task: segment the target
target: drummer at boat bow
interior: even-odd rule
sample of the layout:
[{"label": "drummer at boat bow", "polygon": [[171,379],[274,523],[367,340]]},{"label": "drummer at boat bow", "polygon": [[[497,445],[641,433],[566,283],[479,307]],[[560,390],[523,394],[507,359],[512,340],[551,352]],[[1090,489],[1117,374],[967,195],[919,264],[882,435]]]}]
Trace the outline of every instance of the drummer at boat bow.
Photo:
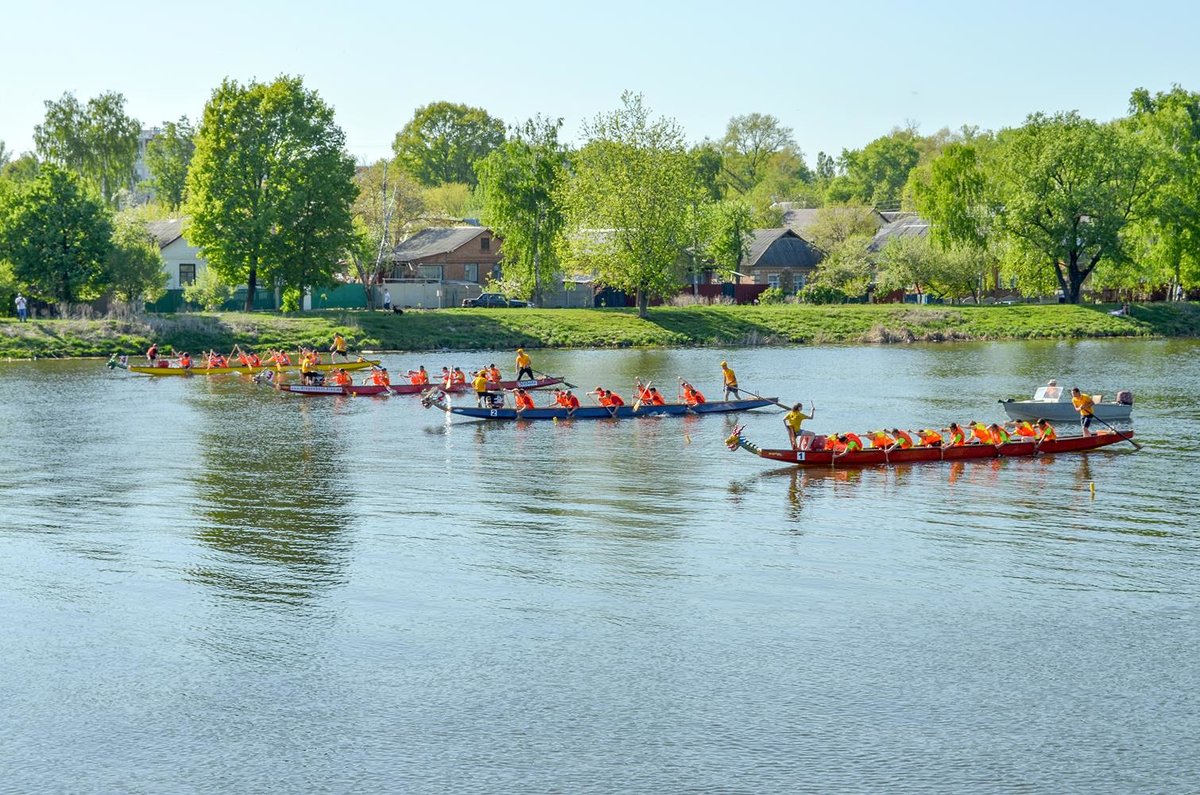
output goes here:
[{"label": "drummer at boat bow", "polygon": [[1085,436],[1091,436],[1090,426],[1094,415],[1095,406],[1095,402],[1092,396],[1087,394],[1083,394],[1077,386],[1072,389],[1072,402],[1076,411],[1080,413],[1082,433]]},{"label": "drummer at boat bow", "polygon": [[515,361],[517,372],[516,379],[519,381],[524,379],[533,380],[535,377],[532,370],[532,364],[531,359],[526,353],[523,348],[517,348]]},{"label": "drummer at boat bow", "polygon": [[788,432],[789,442],[793,450],[806,449],[814,436],[812,432],[802,430],[802,423],[806,420],[812,419],[815,414],[815,406],[812,414],[804,414],[802,410],[802,403],[796,403],[789,412],[785,414],[783,421]]}]

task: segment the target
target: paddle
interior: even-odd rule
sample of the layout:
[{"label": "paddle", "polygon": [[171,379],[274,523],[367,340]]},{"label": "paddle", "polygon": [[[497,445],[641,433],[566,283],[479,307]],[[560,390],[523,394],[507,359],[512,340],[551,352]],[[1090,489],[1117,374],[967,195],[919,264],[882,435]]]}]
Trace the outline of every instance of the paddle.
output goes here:
[{"label": "paddle", "polygon": [[1143,446],[1134,441],[1131,437],[1125,435],[1119,431],[1110,424],[1097,416],[1093,415],[1093,418],[1111,430],[1123,439],[1130,442],[1136,450],[1141,450]]},{"label": "paddle", "polygon": [[790,411],[792,407],[775,400],[761,396],[746,389],[739,387],[739,393],[743,393],[749,395],[754,398],[772,403],[777,406],[786,410]]},{"label": "paddle", "polygon": [[[534,374],[542,378],[555,378],[557,377],[544,372],[533,370]],[[576,385],[571,383],[564,378],[563,377],[562,382],[567,388],[572,389],[578,388]]]},{"label": "paddle", "polygon": [[652,379],[643,386],[638,389],[638,398],[635,400],[632,409],[635,414],[640,408],[643,402],[642,397],[643,394],[648,394],[648,389],[654,384]]}]

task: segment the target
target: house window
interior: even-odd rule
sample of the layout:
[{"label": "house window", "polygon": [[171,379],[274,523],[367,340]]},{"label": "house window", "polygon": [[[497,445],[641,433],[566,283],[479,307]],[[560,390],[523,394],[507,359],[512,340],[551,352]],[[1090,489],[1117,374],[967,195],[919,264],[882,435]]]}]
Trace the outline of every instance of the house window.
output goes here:
[{"label": "house window", "polygon": [[464,279],[467,281],[478,282],[478,276],[479,268],[478,264],[464,264]]},{"label": "house window", "polygon": [[771,288],[778,289],[780,286],[780,275],[777,273],[773,273],[768,275],[767,279],[768,287]]},{"label": "house window", "polygon": [[482,237],[480,240],[481,244],[481,251],[490,251],[490,238],[486,237]]},{"label": "house window", "polygon": [[179,281],[180,287],[194,283],[196,279],[196,265],[193,263],[184,263],[179,265]]},{"label": "house window", "polygon": [[803,273],[797,273],[794,277],[794,286],[797,291],[803,289],[806,285],[807,275]]},{"label": "house window", "polygon": [[420,265],[416,267],[418,278],[438,280],[442,280],[442,265]]}]

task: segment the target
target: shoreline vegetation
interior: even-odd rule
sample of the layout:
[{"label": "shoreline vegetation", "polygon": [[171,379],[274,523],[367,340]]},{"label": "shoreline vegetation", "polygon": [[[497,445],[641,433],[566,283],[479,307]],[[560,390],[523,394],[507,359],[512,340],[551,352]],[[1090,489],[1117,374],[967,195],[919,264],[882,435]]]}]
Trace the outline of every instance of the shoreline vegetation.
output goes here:
[{"label": "shoreline vegetation", "polygon": [[355,350],[396,351],[480,350],[516,348],[741,347],[811,344],[902,344],[927,342],[1126,337],[1200,337],[1200,303],[1132,304],[1129,316],[1113,316],[1119,305],[920,306],[902,304],[814,306],[707,306],[651,308],[647,319],[639,319],[635,309],[465,309],[410,311],[401,314],[342,310],[300,313],[210,313],[147,315],[131,319],[41,320],[19,323],[14,319],[0,319],[0,359],[107,357],[113,354],[141,355],[154,340],[163,352],[229,350],[235,343],[247,349],[327,347],[335,331],[344,334]]}]

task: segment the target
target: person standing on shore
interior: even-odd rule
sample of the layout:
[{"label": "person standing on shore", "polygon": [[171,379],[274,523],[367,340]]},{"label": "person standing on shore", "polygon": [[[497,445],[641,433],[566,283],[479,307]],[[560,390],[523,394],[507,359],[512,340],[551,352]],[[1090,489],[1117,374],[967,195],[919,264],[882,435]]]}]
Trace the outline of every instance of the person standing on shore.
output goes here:
[{"label": "person standing on shore", "polygon": [[18,292],[15,298],[15,305],[19,322],[25,322],[27,319],[27,302],[23,295]]},{"label": "person standing on shore", "polygon": [[392,307],[392,300],[389,289],[385,288],[383,294],[383,309],[386,311],[390,311]]}]

